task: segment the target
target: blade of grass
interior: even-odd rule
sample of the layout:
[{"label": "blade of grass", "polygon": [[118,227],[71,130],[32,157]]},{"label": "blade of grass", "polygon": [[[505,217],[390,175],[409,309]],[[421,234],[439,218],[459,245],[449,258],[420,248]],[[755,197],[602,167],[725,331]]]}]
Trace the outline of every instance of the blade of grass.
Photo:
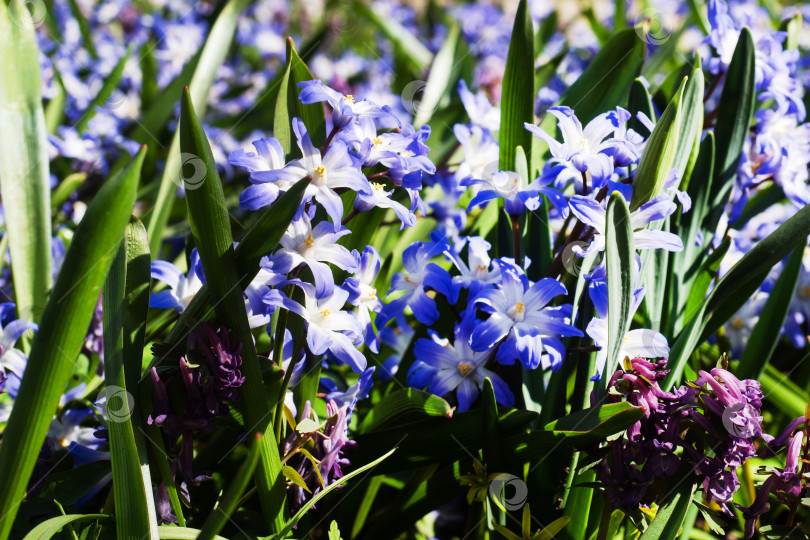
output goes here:
[{"label": "blade of grass", "polygon": [[[115,508],[116,532],[118,540],[142,540],[146,538],[157,538],[157,522],[151,528],[147,500],[147,488],[144,484],[130,414],[134,400],[126,389],[123,358],[124,336],[124,307],[127,272],[127,244],[125,236],[120,244],[104,285],[102,296],[103,310],[103,337],[105,357],[105,377],[106,385],[103,391],[106,397],[105,417],[108,431],[111,457]],[[148,490],[151,495],[151,481]]]},{"label": "blade of grass", "polygon": [[611,373],[615,366],[622,360],[619,356],[623,339],[629,328],[633,293],[633,273],[635,268],[633,240],[629,209],[625,200],[619,193],[615,192],[610,196],[607,207],[606,227],[606,263],[608,296],[610,303],[608,314],[607,360],[602,373]]},{"label": "blade of grass", "polygon": [[36,34],[26,3],[21,0],[0,3],[0,56],[3,60],[0,64],[0,124],[5,134],[0,140],[0,184],[10,249],[15,295],[20,317],[37,321],[45,308],[48,292],[52,286],[50,179],[47,134],[41,96],[41,77]]},{"label": "blade of grass", "polygon": [[[189,87],[193,93],[192,98],[198,105],[198,111],[201,116],[205,112],[208,94],[217,72],[227,54],[236,29],[238,16],[250,2],[246,0],[230,0],[223,9],[208,35]],[[174,181],[180,177],[182,165],[184,161],[180,155],[179,129],[175,134],[169,150],[167,163],[162,176],[158,193],[147,228],[152,257],[156,257],[161,244],[163,231],[168,220],[177,186]]]},{"label": "blade of grass", "polygon": [[181,150],[202,160],[206,167],[206,176],[198,187],[186,192],[186,200],[191,228],[212,296],[219,299],[213,307],[218,319],[236,334],[242,345],[242,369],[246,380],[240,390],[248,433],[264,433],[260,441],[261,462],[255,475],[263,514],[269,528],[274,532],[284,526],[285,488],[275,436],[267,429],[272,420],[252,335],[249,327],[239,272],[237,268],[229,217],[225,203],[223,189],[208,140],[194,111],[190,91],[185,89],[181,105],[181,117],[179,129]]},{"label": "blade of grass", "polygon": [[145,146],[126,168],[109,180],[96,195],[79,225],[65,257],[64,263],[34,339],[30,356],[0,447],[0,482],[5,487],[0,493],[0,538],[7,538],[52,418],[72,372],[97,303],[100,290],[113,259],[133,206],[145,150]]}]

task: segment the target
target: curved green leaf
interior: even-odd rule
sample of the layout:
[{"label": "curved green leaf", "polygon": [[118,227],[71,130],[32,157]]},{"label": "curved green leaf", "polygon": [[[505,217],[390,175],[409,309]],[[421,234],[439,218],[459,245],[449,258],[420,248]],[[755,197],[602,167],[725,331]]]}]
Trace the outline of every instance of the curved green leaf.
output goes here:
[{"label": "curved green leaf", "polygon": [[690,507],[693,496],[697,487],[696,477],[689,471],[681,471],[685,474],[677,474],[671,477],[675,487],[670,488],[673,492],[672,496],[658,508],[655,518],[641,536],[639,540],[674,540],[679,534],[687,512]]},{"label": "curved green leaf", "polygon": [[25,536],[23,540],[48,540],[57,534],[64,527],[73,523],[88,521],[104,520],[111,516],[104,514],[72,514],[70,515],[65,515],[52,518],[36,526]]},{"label": "curved green leaf", "polygon": [[[200,532],[199,530],[185,527],[165,526],[159,526],[158,531],[160,540],[196,540]],[[229,540],[221,536],[215,536],[213,540]]]},{"label": "curved green leaf", "polygon": [[365,416],[358,430],[359,433],[371,432],[394,427],[400,425],[414,423],[430,417],[452,417],[453,409],[448,402],[438,396],[413,388],[406,388],[389,393],[378,403],[371,408]]},{"label": "curved green leaf", "polygon": [[74,368],[74,363],[84,342],[85,334],[94,313],[101,288],[116,252],[133,207],[145,150],[145,146],[126,168],[109,180],[96,195],[80,223],[68,250],[61,270],[33,341],[30,357],[0,447],[0,481],[4,487],[0,494],[0,538],[7,537],[52,418]]},{"label": "curved green leaf", "polygon": [[781,337],[781,330],[787,317],[796,289],[801,269],[805,245],[801,244],[796,247],[786,262],[772,290],[747,341],[735,373],[740,379],[758,379],[768,363]]},{"label": "curved green leaf", "polygon": [[433,113],[439,106],[443,98],[455,91],[454,83],[458,81],[458,62],[456,58],[459,51],[459,45],[463,43],[460,26],[455,23],[450,29],[446,38],[433,60],[417,111],[412,125],[417,128],[427,123],[430,119]]}]

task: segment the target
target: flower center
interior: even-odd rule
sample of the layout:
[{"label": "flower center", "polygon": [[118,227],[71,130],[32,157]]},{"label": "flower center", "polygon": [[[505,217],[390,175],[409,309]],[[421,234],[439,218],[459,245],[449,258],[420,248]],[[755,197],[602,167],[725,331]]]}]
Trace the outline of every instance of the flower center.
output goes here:
[{"label": "flower center", "polygon": [[521,302],[517,302],[508,310],[507,315],[511,318],[516,322],[520,322],[524,320],[525,305]]},{"label": "flower center", "polygon": [[326,171],[325,166],[322,165],[317,167],[314,171],[318,176],[322,178],[326,176]]},{"label": "flower center", "polygon": [[464,375],[465,375],[470,371],[471,367],[472,366],[468,363],[460,363],[458,366],[459,371]]},{"label": "flower center", "polygon": [[375,192],[379,193],[383,191],[385,186],[381,183],[371,182],[371,186]]},{"label": "flower center", "polygon": [[355,103],[355,99],[354,99],[353,95],[349,94],[343,98],[344,103],[348,104],[350,105]]},{"label": "flower center", "polygon": [[328,317],[331,313],[332,312],[328,309],[324,309],[320,311],[320,313],[324,318]]},{"label": "flower center", "polygon": [[374,147],[376,147],[382,145],[383,143],[382,139],[380,137],[376,137],[371,140],[371,141]]},{"label": "flower center", "polygon": [[732,321],[732,325],[735,329],[739,329],[743,328],[745,324],[741,317],[737,317]]},{"label": "flower center", "polygon": [[805,299],[810,298],[810,285],[804,285],[800,290],[799,294],[802,299]]}]

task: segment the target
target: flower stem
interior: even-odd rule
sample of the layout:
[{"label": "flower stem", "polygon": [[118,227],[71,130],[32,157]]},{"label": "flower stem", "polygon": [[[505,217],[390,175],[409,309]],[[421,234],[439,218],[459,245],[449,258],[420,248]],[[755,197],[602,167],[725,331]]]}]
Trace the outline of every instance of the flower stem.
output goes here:
[{"label": "flower stem", "polygon": [[515,262],[519,267],[523,266],[522,262],[521,243],[521,232],[520,217],[515,215],[510,215],[510,217],[512,228],[514,255]]}]

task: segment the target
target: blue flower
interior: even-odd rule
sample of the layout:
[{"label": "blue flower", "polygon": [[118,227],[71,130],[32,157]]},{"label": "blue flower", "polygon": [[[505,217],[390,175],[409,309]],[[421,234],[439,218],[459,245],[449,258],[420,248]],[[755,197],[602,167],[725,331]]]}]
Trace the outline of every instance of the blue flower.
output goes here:
[{"label": "blue flower", "polygon": [[7,369],[21,378],[24,372],[28,359],[27,355],[18,349],[13,347],[24,333],[30,331],[37,331],[39,327],[35,323],[15,318],[16,306],[13,302],[0,303],[0,374],[6,375],[3,370]]},{"label": "blue flower", "polygon": [[558,118],[558,126],[563,136],[564,142],[560,143],[541,128],[528,123],[524,124],[525,128],[547,143],[553,157],[551,162],[564,165],[567,173],[563,175],[565,179],[574,179],[578,192],[583,192],[581,173],[590,172],[593,188],[600,188],[611,176],[614,169],[613,159],[608,152],[616,145],[611,141],[604,140],[618,128],[620,117],[614,112],[604,113],[592,119],[584,129],[571,108],[559,106],[550,108],[548,112]]},{"label": "blue flower", "polygon": [[497,351],[496,360],[504,364],[513,364],[517,358],[527,369],[534,369],[542,363],[544,369],[550,367],[555,371],[561,364],[566,351],[559,337],[582,336],[580,331],[568,323],[571,316],[571,304],[555,307],[547,306],[554,298],[567,293],[565,286],[554,279],[544,278],[532,284],[517,266],[498,261],[501,267],[502,280],[499,287],[487,287],[474,299],[473,304],[490,314],[488,319],[478,324],[471,335],[471,348],[476,351],[488,350],[503,340]]},{"label": "blue flower", "polygon": [[541,207],[540,194],[545,195],[565,218],[568,211],[566,198],[556,189],[541,185],[541,178],[529,184],[519,173],[508,171],[498,171],[489,176],[479,180],[474,179],[462,181],[462,185],[480,184],[481,188],[469,203],[468,212],[474,207],[485,204],[489,201],[496,198],[503,198],[505,211],[511,216],[520,216],[527,209],[533,211]]},{"label": "blue flower", "polygon": [[458,85],[458,90],[459,96],[472,124],[479,126],[492,132],[496,132],[499,130],[501,113],[500,109],[491,105],[484,92],[480,91],[476,94],[472,94],[469,90],[465,81],[461,79]]},{"label": "blue flower", "polygon": [[282,274],[286,274],[301,265],[306,265],[313,274],[317,297],[330,296],[334,287],[334,278],[331,269],[327,263],[332,263],[337,267],[349,272],[355,272],[358,268],[356,259],[348,249],[338,243],[338,239],[351,232],[341,225],[336,231],[335,226],[326,221],[319,222],[313,229],[308,215],[303,215],[298,219],[293,221],[280,241],[280,248],[262,262],[262,267],[269,272]]},{"label": "blue flower", "polygon": [[[341,141],[333,141],[322,157],[319,149],[314,147],[303,123],[299,118],[293,118],[292,125],[303,157],[289,163],[282,168],[263,172],[262,178],[267,182],[295,182],[307,176],[312,182],[307,186],[304,197],[307,202],[313,198],[325,209],[335,225],[340,224],[343,214],[343,204],[335,189],[344,188],[370,195],[371,191],[368,181],[350,155],[347,146]],[[269,205],[278,196],[278,191],[267,189],[260,193],[251,193],[250,197],[242,195],[252,208],[258,208]]]},{"label": "blue flower", "polygon": [[421,388],[426,386],[431,393],[442,396],[456,390],[459,411],[468,410],[478,396],[486,377],[492,381],[497,402],[506,406],[513,406],[514,397],[507,385],[496,373],[486,368],[486,364],[493,356],[494,348],[481,351],[474,351],[469,344],[470,335],[479,322],[473,317],[468,317],[455,327],[455,338],[452,344],[447,339],[441,339],[431,330],[431,339],[422,338],[417,341],[414,348],[415,362],[408,374],[408,385]]},{"label": "blue flower", "polygon": [[358,270],[355,275],[346,279],[342,287],[349,292],[348,303],[357,306],[356,316],[358,323],[364,332],[365,344],[375,353],[379,352],[379,347],[371,317],[372,312],[377,313],[382,309],[382,303],[377,295],[377,291],[373,284],[380,269],[380,260],[378,252],[371,246],[366,246],[361,256],[354,252],[358,260]]},{"label": "blue flower", "polygon": [[353,119],[370,118],[382,118],[386,117],[394,119],[399,126],[399,121],[387,106],[381,107],[370,101],[364,100],[356,101],[353,95],[345,95],[324,85],[321,80],[312,80],[299,83],[297,87],[301,88],[298,99],[304,104],[311,104],[321,102],[327,102],[333,110],[333,125],[338,128],[346,127]]},{"label": "blue flower", "polygon": [[182,313],[205,282],[196,248],[191,253],[191,268],[185,276],[175,265],[166,261],[159,260],[151,262],[151,277],[168,285],[169,289],[153,294],[150,298],[149,305],[154,308],[161,309],[175,308],[178,313]]},{"label": "blue flower", "polygon": [[389,295],[397,291],[405,291],[403,294],[383,307],[377,319],[377,326],[382,327],[392,318],[403,312],[406,307],[410,307],[417,319],[423,324],[430,325],[438,318],[439,314],[433,298],[427,294],[426,287],[445,295],[451,304],[455,303],[458,291],[446,270],[429,261],[450,249],[450,245],[445,238],[437,241],[427,242],[416,242],[407,248],[403,253],[403,264],[405,271],[395,274]]},{"label": "blue flower", "polygon": [[[325,398],[327,402],[332,401],[340,408],[347,407],[347,418],[350,417],[353,410],[357,402],[368,397],[369,392],[373,385],[372,376],[376,367],[371,367],[364,370],[360,376],[357,382],[349,387],[344,391],[340,391],[335,388],[328,393]],[[322,379],[321,383],[327,382],[334,384],[330,379]]]},{"label": "blue flower", "polygon": [[[666,218],[676,210],[677,206],[667,196],[660,196],[642,205],[638,210],[631,213],[631,223],[635,249],[663,249],[669,251],[680,251],[684,248],[681,239],[673,233],[645,228],[650,222]],[[570,198],[569,203],[572,212],[581,221],[595,230],[594,238],[584,251],[575,245],[574,250],[583,256],[595,251],[601,251],[605,250],[606,210],[603,205],[591,198],[579,195],[575,195]]]},{"label": "blue flower", "polygon": [[[475,297],[482,287],[500,282],[500,268],[497,264],[493,265],[488,253],[492,245],[482,237],[474,236],[466,239],[466,243],[468,247],[467,257],[468,263],[464,262],[455,250],[445,251],[446,257],[451,260],[461,274],[451,278],[454,286],[460,289],[468,289],[470,298]],[[463,247],[463,242],[456,248],[460,251]]]},{"label": "blue flower", "polygon": [[281,179],[271,172],[283,168],[285,164],[285,155],[280,143],[273,137],[253,141],[254,152],[240,148],[230,153],[228,160],[231,165],[244,168],[249,172],[249,177],[253,185],[246,188],[240,197],[240,207],[244,209],[255,210],[271,204],[277,199],[280,194],[285,192],[293,185],[294,181]]},{"label": "blue flower", "polygon": [[300,316],[307,324],[306,344],[312,354],[319,356],[329,351],[336,359],[350,366],[353,371],[361,373],[365,370],[367,363],[363,354],[359,352],[355,346],[361,336],[361,330],[354,316],[343,309],[348,299],[349,293],[345,290],[338,287],[334,288],[331,295],[320,298],[316,296],[315,289],[311,284],[298,281],[294,283],[304,290],[305,300],[304,305],[295,302],[276,289],[272,289],[265,295],[264,300],[268,305],[284,308]]}]

